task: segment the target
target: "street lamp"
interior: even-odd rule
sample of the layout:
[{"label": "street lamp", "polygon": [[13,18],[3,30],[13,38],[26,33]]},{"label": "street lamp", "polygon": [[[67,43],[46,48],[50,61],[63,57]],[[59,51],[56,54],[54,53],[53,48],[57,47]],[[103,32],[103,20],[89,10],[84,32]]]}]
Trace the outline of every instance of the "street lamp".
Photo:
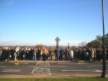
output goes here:
[{"label": "street lamp", "polygon": [[59,41],[60,41],[59,37],[57,37],[55,38],[56,44],[56,48],[57,60],[59,60]]},{"label": "street lamp", "polygon": [[101,77],[104,78],[105,78],[106,74],[106,61],[105,48],[105,41],[104,43],[105,39],[105,29],[104,16],[104,2],[105,1],[101,0],[102,13],[102,34],[103,32],[102,41],[102,54],[103,52],[102,56],[103,54],[102,61],[102,72]]}]

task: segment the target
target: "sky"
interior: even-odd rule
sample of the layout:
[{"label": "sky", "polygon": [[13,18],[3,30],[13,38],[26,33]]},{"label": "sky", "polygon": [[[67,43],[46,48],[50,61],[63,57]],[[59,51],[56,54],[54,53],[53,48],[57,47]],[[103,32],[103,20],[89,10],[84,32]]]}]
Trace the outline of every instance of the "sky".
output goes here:
[{"label": "sky", "polygon": [[[4,44],[8,43],[31,44],[40,44],[51,45],[55,44],[55,38],[58,37],[60,38],[60,43],[61,45],[74,44],[78,44],[82,42],[88,42],[95,39],[97,35],[102,35],[102,31],[101,12],[101,0],[0,0],[0,42],[2,42]],[[108,0],[104,0],[104,5],[105,23],[105,27],[106,31],[104,32],[108,33]]]}]

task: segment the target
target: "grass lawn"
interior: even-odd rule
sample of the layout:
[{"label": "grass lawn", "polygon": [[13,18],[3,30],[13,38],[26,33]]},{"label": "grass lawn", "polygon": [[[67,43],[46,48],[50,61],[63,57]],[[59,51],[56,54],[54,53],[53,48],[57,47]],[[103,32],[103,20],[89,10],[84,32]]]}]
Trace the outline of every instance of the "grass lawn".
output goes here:
[{"label": "grass lawn", "polygon": [[86,78],[82,77],[75,77],[71,78],[6,78],[2,79],[4,78],[0,79],[0,81],[108,81],[108,78],[102,79],[104,78],[90,78],[84,77]]}]

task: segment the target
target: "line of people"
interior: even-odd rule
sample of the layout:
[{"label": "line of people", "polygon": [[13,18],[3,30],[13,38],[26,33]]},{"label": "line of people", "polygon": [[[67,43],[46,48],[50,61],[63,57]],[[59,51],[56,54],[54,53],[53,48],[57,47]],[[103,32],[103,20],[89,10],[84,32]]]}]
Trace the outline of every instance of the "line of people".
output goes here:
[{"label": "line of people", "polygon": [[[43,47],[39,48],[21,48],[19,47],[15,48],[11,48],[7,47],[9,48],[0,48],[0,61],[4,61],[17,60],[45,60],[43,61],[48,60],[57,60],[61,61],[64,60],[68,60],[75,61],[82,60],[90,62],[97,61],[101,61],[102,59],[102,49],[98,48],[59,48],[58,50],[53,48],[54,49],[50,48]],[[106,54],[106,59],[108,59],[108,50],[107,48],[105,52]]]},{"label": "line of people", "polygon": [[11,48],[13,49],[9,48],[2,48],[4,49],[0,49],[0,61],[4,61],[15,60],[47,60],[48,58],[48,50],[45,48],[39,49],[41,48],[34,48],[36,49],[32,48],[13,48],[15,49]]}]

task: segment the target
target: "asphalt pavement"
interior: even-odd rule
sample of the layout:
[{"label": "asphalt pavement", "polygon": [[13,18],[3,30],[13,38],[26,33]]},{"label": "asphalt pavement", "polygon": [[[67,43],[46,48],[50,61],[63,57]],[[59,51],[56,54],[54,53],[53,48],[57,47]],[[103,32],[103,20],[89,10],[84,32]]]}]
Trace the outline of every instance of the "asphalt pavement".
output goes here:
[{"label": "asphalt pavement", "polygon": [[[97,63],[93,63],[77,62],[78,63],[74,62],[66,61],[67,62],[63,61],[65,62],[60,61],[62,62],[55,61],[51,62],[52,61],[44,61],[32,62],[27,61],[23,62],[11,62],[7,63],[3,62],[0,63],[0,77],[4,77],[9,76],[13,77],[14,76],[24,76],[43,77],[43,76],[52,77],[52,76],[55,77],[62,76],[60,77],[68,76],[72,77],[73,76],[89,76],[87,77],[92,76],[100,76],[102,71],[102,64],[98,62]],[[107,68],[106,73],[108,77],[108,62],[107,64]]]}]

